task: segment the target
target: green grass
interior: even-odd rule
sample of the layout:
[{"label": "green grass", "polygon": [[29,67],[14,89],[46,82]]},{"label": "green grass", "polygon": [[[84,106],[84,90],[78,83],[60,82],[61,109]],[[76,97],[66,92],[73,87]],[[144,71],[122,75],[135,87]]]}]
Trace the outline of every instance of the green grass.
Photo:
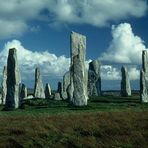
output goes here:
[{"label": "green grass", "polygon": [[[12,111],[0,111],[0,147],[55,147],[67,147],[71,148],[80,147],[102,147],[110,147],[133,148],[137,147],[142,148],[147,147],[148,143],[148,104],[141,104],[138,96],[129,97],[125,98],[116,96],[105,96],[103,97],[91,97],[86,107],[74,107],[69,105],[66,101],[62,101],[42,100],[41,99],[35,100],[28,100],[24,103],[23,108]],[[0,109],[4,108],[0,105]]]}]

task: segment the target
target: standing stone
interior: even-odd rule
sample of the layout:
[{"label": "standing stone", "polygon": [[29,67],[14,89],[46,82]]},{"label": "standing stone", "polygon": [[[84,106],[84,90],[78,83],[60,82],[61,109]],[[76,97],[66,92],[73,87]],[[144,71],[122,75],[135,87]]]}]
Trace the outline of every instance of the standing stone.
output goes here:
[{"label": "standing stone", "polygon": [[70,85],[70,73],[68,70],[68,73],[67,71],[63,77],[63,86],[62,97],[65,101],[68,97],[68,94],[67,94],[69,83]]},{"label": "standing stone", "polygon": [[57,92],[54,94],[54,98],[53,99],[57,101],[61,101],[62,99],[60,95],[61,94]]},{"label": "standing stone", "polygon": [[142,69],[140,75],[140,94],[141,102],[146,103],[148,103],[148,53],[145,49],[142,53]]},{"label": "standing stone", "polygon": [[101,65],[99,61],[100,60],[93,60],[93,61],[89,63],[88,78],[88,92],[90,96],[101,96],[101,72],[100,67],[101,69]]},{"label": "standing stone", "polygon": [[17,52],[15,48],[13,48],[9,50],[9,53],[7,61],[7,93],[6,98],[5,109],[14,109],[18,108],[20,104],[19,101],[19,97],[20,89],[19,91],[21,81],[19,69],[17,58]]},{"label": "standing stone", "polygon": [[50,83],[46,83],[45,90],[45,98],[48,99],[51,97],[51,88],[49,84]]},{"label": "standing stone", "polygon": [[25,99],[27,99],[27,88],[24,83],[23,85],[22,83],[21,87],[20,91],[21,89],[20,94],[20,106],[22,104]]},{"label": "standing stone", "polygon": [[122,66],[121,71],[122,75],[121,86],[121,96],[126,97],[131,96],[131,89],[129,77],[127,69],[125,66]]},{"label": "standing stone", "polygon": [[73,32],[71,34],[71,62],[70,75],[70,79],[69,94],[71,103],[76,106],[82,106],[87,105],[88,96],[87,91],[87,75],[85,65],[85,59],[86,41],[86,37],[77,33]]},{"label": "standing stone", "polygon": [[2,104],[5,104],[6,100],[7,86],[7,68],[5,65],[3,71],[2,85]]},{"label": "standing stone", "polygon": [[34,93],[34,97],[37,98],[45,98],[44,88],[43,85],[41,76],[39,68],[36,68],[35,71],[35,80]]},{"label": "standing stone", "polygon": [[63,90],[63,86],[61,82],[58,82],[58,87],[57,91],[60,95],[61,94]]}]

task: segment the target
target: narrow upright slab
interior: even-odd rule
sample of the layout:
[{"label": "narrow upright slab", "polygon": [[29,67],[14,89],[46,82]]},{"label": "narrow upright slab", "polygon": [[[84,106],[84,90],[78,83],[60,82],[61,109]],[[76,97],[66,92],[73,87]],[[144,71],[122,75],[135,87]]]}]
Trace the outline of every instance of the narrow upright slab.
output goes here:
[{"label": "narrow upright slab", "polygon": [[140,94],[141,102],[146,103],[148,103],[148,51],[144,50],[142,53],[142,69],[140,75]]},{"label": "narrow upright slab", "polygon": [[121,71],[122,75],[121,86],[121,96],[126,97],[131,96],[131,89],[129,77],[127,69],[125,66],[122,66]]},{"label": "narrow upright slab", "polygon": [[70,96],[70,100],[73,105],[78,106],[82,106],[87,105],[88,96],[87,91],[87,75],[85,65],[85,61],[86,43],[86,37],[80,34],[73,32],[71,34],[71,60],[70,77],[70,91],[69,89]]},{"label": "narrow upright slab", "polygon": [[63,86],[62,82],[58,82],[58,87],[57,91],[60,95],[61,94],[63,90]]},{"label": "narrow upright slab", "polygon": [[46,83],[45,90],[45,98],[48,99],[51,97],[51,88],[49,84],[50,83]]},{"label": "narrow upright slab", "polygon": [[101,69],[100,71],[101,67],[101,62],[100,64],[99,60],[93,60],[93,61],[89,63],[88,78],[88,92],[90,96],[101,96]]},{"label": "narrow upright slab", "polygon": [[39,68],[36,68],[35,71],[35,80],[34,93],[34,97],[37,98],[45,98],[44,88],[43,85],[41,76]]},{"label": "narrow upright slab", "polygon": [[21,81],[19,68],[17,58],[17,52],[15,48],[13,48],[9,50],[9,53],[7,61],[7,91],[5,107],[7,109],[14,109],[18,108],[20,104],[19,101],[19,97],[20,89],[19,91]]},{"label": "narrow upright slab", "polygon": [[63,77],[63,86],[62,97],[65,101],[68,97],[68,94],[67,94],[69,83],[70,85],[70,71],[69,71],[65,73]]},{"label": "narrow upright slab", "polygon": [[26,98],[27,100],[27,88],[24,83],[23,85],[22,83],[21,87],[20,96],[20,103],[21,105]]},{"label": "narrow upright slab", "polygon": [[5,104],[6,100],[7,88],[7,68],[8,67],[4,66],[2,76],[3,74],[2,81],[2,104]]}]

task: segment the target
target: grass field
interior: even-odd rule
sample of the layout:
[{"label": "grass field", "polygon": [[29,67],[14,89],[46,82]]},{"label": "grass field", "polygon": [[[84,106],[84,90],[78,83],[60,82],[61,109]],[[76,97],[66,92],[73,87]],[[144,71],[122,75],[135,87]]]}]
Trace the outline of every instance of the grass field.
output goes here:
[{"label": "grass field", "polygon": [[[72,148],[79,147],[89,148],[98,147],[102,148],[103,147],[114,148],[118,147],[125,148],[148,148],[148,104],[141,104],[138,96],[135,96],[126,98],[115,96],[105,96],[103,97],[93,97],[88,101],[88,106],[84,107],[74,107],[69,105],[66,101],[62,101],[40,100],[29,100],[25,102],[22,108],[14,111],[0,111],[0,147],[19,147],[42,147],[44,148],[49,147],[53,147],[57,148],[66,147]],[[1,110],[2,110],[3,106],[0,106]]]}]

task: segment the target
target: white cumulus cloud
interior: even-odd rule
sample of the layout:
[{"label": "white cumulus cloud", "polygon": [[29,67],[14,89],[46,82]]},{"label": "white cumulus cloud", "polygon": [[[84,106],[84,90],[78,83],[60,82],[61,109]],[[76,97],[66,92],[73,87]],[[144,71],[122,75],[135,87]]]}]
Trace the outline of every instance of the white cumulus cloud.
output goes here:
[{"label": "white cumulus cloud", "polygon": [[20,41],[16,40],[12,40],[11,42],[7,42],[4,47],[4,48],[0,53],[0,63],[1,63],[0,67],[2,71],[4,65],[6,65],[7,58],[9,49],[12,48],[16,48],[17,50],[17,55],[23,79],[28,79],[28,82],[30,79],[34,79],[34,72],[36,67],[39,67],[43,76],[46,76],[54,78],[58,77],[62,77],[67,70],[68,72],[70,61],[68,57],[67,59],[64,55],[58,57],[54,54],[49,53],[48,51],[40,52],[33,52],[30,50],[24,48]]},{"label": "white cumulus cloud", "polygon": [[111,42],[109,47],[108,47],[107,51],[104,52],[99,59],[103,61],[107,61],[119,63],[135,63],[139,64],[141,63],[142,51],[143,50],[147,50],[144,44],[144,41],[138,36],[133,33],[131,25],[128,23],[122,23],[117,26],[112,25],[112,36],[113,38]]},{"label": "white cumulus cloud", "polygon": [[[102,80],[121,80],[121,68],[119,66],[107,65],[102,65],[101,68],[101,76]],[[129,79],[132,80],[139,80],[140,76],[140,70],[136,67],[138,66],[132,65],[128,68]]]},{"label": "white cumulus cloud", "polygon": [[[111,22],[124,19],[131,17],[141,17],[145,15],[147,10],[147,2],[144,0],[0,0],[0,39],[11,38],[12,36],[21,35],[25,32],[30,30],[30,28],[34,28],[34,26],[30,26],[30,21],[37,20],[44,21],[48,21],[49,25],[74,24],[87,24],[99,27],[105,26]],[[46,14],[43,13],[45,9],[46,10]]]}]

